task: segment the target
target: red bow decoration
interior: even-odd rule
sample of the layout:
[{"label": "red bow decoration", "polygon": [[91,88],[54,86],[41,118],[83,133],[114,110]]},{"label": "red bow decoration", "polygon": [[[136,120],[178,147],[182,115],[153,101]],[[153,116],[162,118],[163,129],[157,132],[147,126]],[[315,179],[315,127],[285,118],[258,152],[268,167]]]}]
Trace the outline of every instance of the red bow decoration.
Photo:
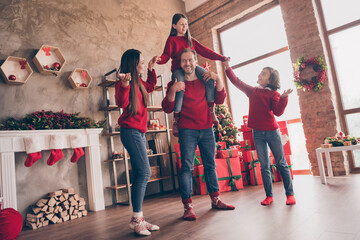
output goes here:
[{"label": "red bow decoration", "polygon": [[44,51],[46,56],[50,56],[51,55],[50,51],[50,47],[43,47],[42,50]]},{"label": "red bow decoration", "polygon": [[84,71],[82,71],[83,78],[86,79],[86,72]]},{"label": "red bow decoration", "polygon": [[21,69],[25,69],[27,67],[25,65],[27,64],[27,60],[20,60],[19,63],[21,65]]},{"label": "red bow decoration", "polygon": [[207,61],[206,62],[203,66],[205,69],[205,70],[209,71],[211,66],[212,65],[209,65]]}]

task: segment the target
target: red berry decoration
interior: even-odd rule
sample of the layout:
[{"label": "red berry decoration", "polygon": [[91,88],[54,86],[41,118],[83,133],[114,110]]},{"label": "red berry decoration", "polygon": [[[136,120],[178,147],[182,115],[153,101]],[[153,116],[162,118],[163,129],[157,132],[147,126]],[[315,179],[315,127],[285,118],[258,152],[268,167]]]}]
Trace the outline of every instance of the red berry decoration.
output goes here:
[{"label": "red berry decoration", "polygon": [[53,64],[53,68],[56,70],[59,70],[61,66],[58,62],[56,62]]},{"label": "red berry decoration", "polygon": [[16,80],[16,76],[14,75],[10,75],[8,78],[9,80],[14,81]]}]

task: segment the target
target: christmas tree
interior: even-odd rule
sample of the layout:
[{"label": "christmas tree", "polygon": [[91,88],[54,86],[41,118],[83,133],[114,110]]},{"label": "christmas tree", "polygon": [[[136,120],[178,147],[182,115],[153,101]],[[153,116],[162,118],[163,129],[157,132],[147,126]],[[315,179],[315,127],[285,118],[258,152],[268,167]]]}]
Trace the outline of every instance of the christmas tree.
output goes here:
[{"label": "christmas tree", "polygon": [[239,145],[239,141],[237,138],[237,134],[239,131],[238,129],[234,124],[232,117],[229,111],[227,106],[223,105],[216,105],[215,110],[216,115],[219,121],[219,126],[215,126],[213,127],[216,140],[216,142],[226,142],[226,146],[229,147],[233,145]]}]

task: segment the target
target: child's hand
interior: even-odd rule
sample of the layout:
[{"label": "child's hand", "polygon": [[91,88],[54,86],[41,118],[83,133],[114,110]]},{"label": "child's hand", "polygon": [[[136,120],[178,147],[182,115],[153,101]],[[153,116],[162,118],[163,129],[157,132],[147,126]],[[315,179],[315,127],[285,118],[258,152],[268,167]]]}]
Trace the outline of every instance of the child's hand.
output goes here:
[{"label": "child's hand", "polygon": [[229,61],[230,61],[230,57],[227,57],[225,61],[223,61],[223,64],[224,70],[228,70],[226,69],[230,68]]},{"label": "child's hand", "polygon": [[218,75],[213,72],[209,71],[205,72],[204,72],[202,76],[203,76],[203,80],[206,82],[211,79],[213,79],[217,82],[219,78]]},{"label": "child's hand", "polygon": [[293,92],[293,89],[287,89],[287,91],[286,89],[280,97],[283,98],[287,97],[287,96]]},{"label": "child's hand", "polygon": [[155,56],[149,61],[148,68],[151,72],[155,64],[161,60],[162,59],[158,56]]},{"label": "child's hand", "polygon": [[129,73],[119,73],[118,76],[121,81],[121,82],[124,87],[127,87],[128,86],[130,81],[131,81],[131,74]]}]

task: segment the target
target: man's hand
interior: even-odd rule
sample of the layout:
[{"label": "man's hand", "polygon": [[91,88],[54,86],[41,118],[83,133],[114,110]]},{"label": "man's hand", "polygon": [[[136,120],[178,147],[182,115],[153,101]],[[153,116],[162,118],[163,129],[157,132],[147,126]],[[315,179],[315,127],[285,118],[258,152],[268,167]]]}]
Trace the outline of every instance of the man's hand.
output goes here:
[{"label": "man's hand", "polygon": [[287,97],[287,96],[293,92],[293,89],[287,89],[287,91],[286,89],[280,97],[283,98]]},{"label": "man's hand", "polygon": [[169,91],[167,97],[170,102],[173,102],[175,99],[176,93],[180,91],[185,91],[185,83],[180,81],[177,81],[176,77],[175,80],[175,81],[172,86],[171,86]]},{"label": "man's hand", "polygon": [[159,56],[155,56],[149,61],[148,66],[148,68],[151,72],[155,64],[161,60]]},{"label": "man's hand", "polygon": [[216,89],[217,91],[221,91],[224,87],[224,85],[220,78],[216,73],[208,71],[203,74],[203,78],[205,82],[206,82],[211,79],[215,79],[214,80],[216,83]]}]

